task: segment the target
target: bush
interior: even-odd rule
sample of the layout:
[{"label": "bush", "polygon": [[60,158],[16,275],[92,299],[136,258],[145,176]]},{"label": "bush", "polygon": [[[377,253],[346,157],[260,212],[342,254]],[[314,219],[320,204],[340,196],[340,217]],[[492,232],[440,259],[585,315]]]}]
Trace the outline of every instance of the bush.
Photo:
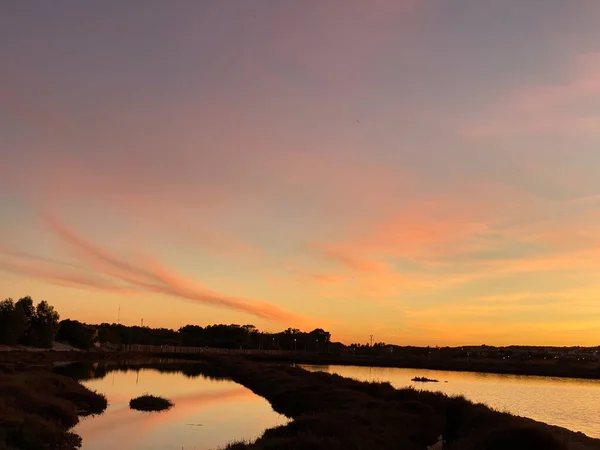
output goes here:
[{"label": "bush", "polygon": [[151,412],[154,411],[161,411],[170,409],[174,405],[171,401],[162,397],[154,396],[146,394],[136,398],[132,399],[129,404],[130,408],[135,410]]}]

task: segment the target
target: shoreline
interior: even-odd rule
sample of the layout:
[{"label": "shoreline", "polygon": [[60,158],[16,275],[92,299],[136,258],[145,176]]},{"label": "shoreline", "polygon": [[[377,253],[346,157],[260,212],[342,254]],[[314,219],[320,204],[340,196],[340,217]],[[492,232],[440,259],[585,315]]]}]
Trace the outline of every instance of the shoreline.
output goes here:
[{"label": "shoreline", "polygon": [[312,365],[354,366],[365,367],[396,368],[481,373],[501,375],[533,376],[575,379],[600,380],[600,363],[560,364],[554,362],[543,364],[535,362],[497,362],[493,360],[468,360],[464,359],[448,360],[436,360],[389,358],[375,357],[347,356],[340,357],[335,355],[322,356],[318,355],[274,355],[270,356],[264,355],[247,355],[247,359],[259,362],[282,362]]},{"label": "shoreline", "polygon": [[533,376],[571,379],[600,380],[600,362],[570,363],[557,363],[553,361],[547,363],[514,361],[502,362],[495,360],[470,360],[462,359],[428,360],[420,358],[409,359],[405,358],[392,358],[365,356],[348,356],[328,354],[313,354],[304,352],[245,354],[246,353],[223,355],[218,351],[207,350],[199,353],[145,352],[128,352],[93,350],[63,351],[36,351],[22,350],[0,351],[0,365],[25,368],[35,366],[42,367],[53,363],[77,361],[82,362],[88,361],[97,362],[102,361],[153,358],[162,358],[186,360],[199,360],[216,356],[233,357],[256,362],[315,365],[350,366],[388,368],[396,368],[479,373],[502,375]]},{"label": "shoreline", "polygon": [[[29,376],[36,373],[49,373],[58,362],[78,362],[92,364],[143,367],[157,366],[183,370],[195,361],[201,369],[198,374],[231,379],[267,399],[275,410],[293,419],[289,424],[269,429],[255,442],[230,444],[226,450],[250,450],[289,448],[296,441],[303,442],[313,448],[350,448],[351,438],[368,446],[355,448],[395,448],[404,438],[407,448],[421,449],[433,443],[438,433],[443,432],[450,449],[489,448],[472,446],[485,441],[512,439],[513,433],[532,432],[535,438],[551,444],[537,448],[554,448],[558,450],[600,450],[600,440],[575,431],[526,418],[496,411],[484,405],[473,403],[461,397],[449,397],[439,393],[423,392],[412,389],[396,389],[388,383],[364,382],[321,372],[311,372],[295,366],[277,364],[285,361],[256,362],[248,358],[212,355],[147,354],[125,354],[117,352],[51,352],[42,357],[37,354],[26,358],[19,352],[10,356],[0,355],[0,373]],[[406,423],[407,428],[397,431],[398,423]],[[379,435],[377,446],[368,440]],[[354,431],[348,435],[349,427]]]}]

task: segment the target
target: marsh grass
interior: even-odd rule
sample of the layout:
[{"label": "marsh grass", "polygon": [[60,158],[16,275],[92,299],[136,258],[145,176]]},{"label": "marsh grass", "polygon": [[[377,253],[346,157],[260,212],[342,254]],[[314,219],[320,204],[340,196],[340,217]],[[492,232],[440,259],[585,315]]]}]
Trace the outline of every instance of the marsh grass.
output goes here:
[{"label": "marsh grass", "polygon": [[[549,426],[495,411],[482,404],[475,404],[460,396],[450,397],[438,392],[419,391],[413,388],[397,389],[387,382],[363,382],[323,372],[311,372],[295,367],[256,363],[241,359],[214,357],[204,369],[213,376],[228,377],[267,399],[275,411],[295,419],[287,424],[266,430],[260,438],[252,443],[242,441],[229,444],[225,450],[280,450],[287,449],[296,450],[389,449],[422,450],[435,442],[440,434],[444,435],[449,450],[495,450],[499,448],[565,450],[566,446],[553,435]],[[503,443],[501,447],[496,446],[496,441]]]},{"label": "marsh grass", "polygon": [[89,390],[73,379],[41,370],[23,371],[0,376],[0,449],[56,449],[67,450],[79,448],[81,441],[80,437],[68,430],[78,422],[79,416],[103,413],[107,406],[107,400],[103,395]]},{"label": "marsh grass", "polygon": [[167,410],[173,407],[173,402],[163,397],[146,394],[130,400],[129,405],[131,409],[140,411],[151,412],[162,411]]}]

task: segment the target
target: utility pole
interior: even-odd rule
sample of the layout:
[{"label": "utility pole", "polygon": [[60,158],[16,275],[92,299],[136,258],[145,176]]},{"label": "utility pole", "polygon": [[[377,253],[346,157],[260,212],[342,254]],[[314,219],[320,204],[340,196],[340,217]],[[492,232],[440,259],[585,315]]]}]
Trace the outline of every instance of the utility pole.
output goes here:
[{"label": "utility pole", "polygon": [[374,335],[372,334],[368,335],[370,336],[370,346],[373,347],[373,339]]},{"label": "utility pole", "polygon": [[119,303],[118,310],[118,317],[117,324],[120,324],[120,313],[121,307]]},{"label": "utility pole", "polygon": [[144,321],[143,317],[142,319],[141,317],[141,326],[143,329],[144,324],[143,326]]}]

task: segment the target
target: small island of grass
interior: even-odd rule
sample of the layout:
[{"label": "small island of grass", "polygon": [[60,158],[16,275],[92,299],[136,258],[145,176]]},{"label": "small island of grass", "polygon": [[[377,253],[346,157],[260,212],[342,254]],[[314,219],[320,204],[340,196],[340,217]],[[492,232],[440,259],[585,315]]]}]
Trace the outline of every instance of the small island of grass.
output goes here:
[{"label": "small island of grass", "polygon": [[416,377],[411,380],[414,382],[439,382],[439,380],[426,378],[427,377]]},{"label": "small island of grass", "polygon": [[135,410],[151,412],[156,411],[161,411],[170,409],[174,405],[171,401],[162,397],[149,395],[146,394],[136,398],[130,400],[129,404],[130,408]]}]

